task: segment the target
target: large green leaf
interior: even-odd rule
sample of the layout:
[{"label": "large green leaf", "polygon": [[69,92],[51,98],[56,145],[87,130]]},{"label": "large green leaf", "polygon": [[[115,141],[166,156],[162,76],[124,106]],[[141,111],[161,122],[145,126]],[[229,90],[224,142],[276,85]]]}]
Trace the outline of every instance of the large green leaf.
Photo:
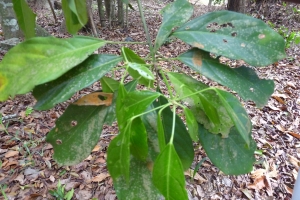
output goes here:
[{"label": "large green leaf", "polygon": [[154,76],[150,70],[146,67],[146,62],[136,54],[130,49],[125,47],[123,47],[122,50],[122,55],[124,59],[127,63],[129,67],[128,70],[128,72],[133,78],[138,80],[140,84],[144,85],[148,87],[154,87],[153,84],[154,80]]},{"label": "large green leaf", "polygon": [[34,87],[33,94],[38,101],[35,106],[35,109],[46,110],[51,108],[58,103],[68,100],[74,93],[88,86],[97,81],[114,67],[119,62],[123,59],[119,56],[102,54],[98,55],[92,55],[86,60],[57,79],[48,83]]},{"label": "large green leaf", "polygon": [[165,41],[168,37],[172,31],[174,27],[182,25],[184,23],[192,16],[193,12],[193,8],[191,4],[186,0],[176,0],[176,1],[168,5],[162,10],[161,11],[163,17],[163,21],[159,29],[155,42],[154,51],[157,51],[159,48]]},{"label": "large green leaf", "polygon": [[130,179],[128,184],[124,178],[125,177],[118,177],[118,178],[114,180],[114,188],[115,188],[118,199],[123,200],[139,200],[143,199],[148,200],[153,200],[160,199],[160,195],[161,196],[159,192],[155,187],[152,182],[152,176],[148,165],[145,163],[138,160],[134,157],[132,157],[130,161],[130,168],[133,170],[130,170]]},{"label": "large green leaf", "polygon": [[237,92],[245,101],[250,100],[254,101],[258,107],[263,107],[267,102],[270,96],[274,90],[274,81],[270,80],[259,79],[254,70],[250,68],[244,66],[237,68],[231,68],[228,66],[219,63],[218,59],[211,58],[208,52],[203,51],[198,49],[193,49],[181,55],[177,58],[194,70],[211,79]]},{"label": "large green leaf", "polygon": [[173,144],[168,144],[159,155],[156,160],[153,167],[153,182],[156,187],[164,196],[168,200],[183,200],[188,199],[187,193],[185,187],[185,178],[183,172],[183,167],[180,159],[176,152]]},{"label": "large green leaf", "polygon": [[107,113],[107,106],[81,106],[70,104],[62,116],[56,121],[56,125],[50,132],[47,136],[46,139],[47,142],[51,143],[54,149],[54,154],[53,158],[60,164],[65,165],[73,165],[79,163],[89,155],[94,147],[98,142]]},{"label": "large green leaf", "polygon": [[35,37],[20,44],[11,49],[5,56],[0,64],[0,101],[6,100],[10,96],[14,97],[17,94],[24,94],[32,90],[34,86],[51,81],[57,78],[86,59],[95,50],[104,45],[105,45],[105,41],[94,38],[86,37],[80,37],[65,39],[60,39],[49,37]]},{"label": "large green leaf", "polygon": [[[175,90],[179,97],[188,103],[190,107],[192,112],[196,118],[199,123],[203,124],[206,129],[215,134],[220,133],[226,138],[229,133],[231,128],[234,124],[231,119],[228,113],[222,103],[220,99],[215,92],[211,90],[208,86],[196,80],[191,77],[184,74],[170,72],[168,75],[173,85]],[[189,98],[183,98],[188,97]]]},{"label": "large green leaf", "polygon": [[235,128],[232,128],[228,138],[223,138],[219,135],[209,133],[203,126],[199,124],[199,134],[200,142],[213,164],[219,168],[223,173],[230,175],[236,175],[243,174],[251,172],[253,165],[255,161],[254,154],[255,149],[256,151],[256,144],[254,140],[249,136],[250,145],[248,146],[245,141],[238,132]]},{"label": "large green leaf", "polygon": [[66,20],[66,25],[67,29],[70,34],[76,34],[78,30],[80,30],[87,22],[88,21],[86,4],[86,0],[62,0],[62,9],[64,13],[64,16]]},{"label": "large green leaf", "polygon": [[[182,163],[182,165],[184,169],[188,169],[193,161],[194,157],[194,153],[193,144],[189,134],[187,131],[185,126],[183,122],[180,117],[176,115],[175,128],[175,132],[174,139],[173,143],[177,153]],[[171,137],[173,122],[173,113],[169,107],[163,110],[161,114],[161,117],[166,143],[169,143]],[[158,102],[154,102],[154,105],[157,107],[164,104],[168,103],[166,99],[164,97],[160,97]]]},{"label": "large green leaf", "polygon": [[[130,163],[130,132],[127,130],[131,127],[126,124],[125,125],[121,118],[119,122],[123,123],[122,125],[118,124],[120,130],[120,134],[115,138],[112,140],[108,148],[107,155],[107,166],[110,173],[110,174],[114,180],[119,177],[123,175],[127,183],[129,180],[129,175],[130,169],[129,171]],[[124,110],[122,107],[123,99],[127,96],[127,92],[125,88],[124,89],[124,85],[120,84],[116,101],[116,105],[117,117],[118,119],[123,112],[124,114]]]},{"label": "large green leaf", "polygon": [[145,161],[147,157],[148,153],[148,149],[147,132],[145,127],[140,117],[138,117],[133,120],[131,124],[130,135],[130,144],[131,142],[130,150],[131,154],[143,161]]},{"label": "large green leaf", "polygon": [[13,8],[15,12],[18,23],[25,36],[26,39],[29,39],[35,36],[35,22],[36,14],[34,14],[28,5],[25,0],[13,0]]},{"label": "large green leaf", "polygon": [[220,55],[233,59],[241,59],[254,66],[264,66],[275,62],[285,57],[285,44],[283,38],[276,32],[269,27],[262,21],[242,14],[229,11],[218,11],[203,15],[190,21],[182,26],[173,33],[174,36],[193,46],[215,54]]}]

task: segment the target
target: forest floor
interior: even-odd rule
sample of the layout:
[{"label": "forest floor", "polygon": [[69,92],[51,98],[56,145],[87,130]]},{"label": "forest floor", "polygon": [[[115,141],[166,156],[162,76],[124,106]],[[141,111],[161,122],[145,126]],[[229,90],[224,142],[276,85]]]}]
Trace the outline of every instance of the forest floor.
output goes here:
[{"label": "forest floor", "polygon": [[[300,51],[299,46],[292,45],[287,51],[287,58],[265,68],[255,68],[260,78],[274,79],[276,86],[275,90],[267,105],[258,110],[252,102],[242,102],[245,106],[253,124],[253,137],[257,144],[257,148],[262,153],[256,155],[256,162],[251,173],[238,176],[227,176],[220,171],[208,160],[204,161],[193,179],[191,173],[199,162],[207,157],[202,147],[195,143],[195,157],[190,172],[186,172],[186,186],[190,199],[290,199],[300,164],[300,80]],[[83,94],[101,89],[98,82],[88,88],[75,94],[69,101],[62,103],[47,111],[36,111],[32,109],[36,101],[31,94],[21,95],[0,104],[0,112],[2,116],[2,124],[0,120],[0,188],[2,195],[0,199],[4,199],[4,193],[8,199],[53,199],[48,190],[55,190],[59,181],[66,186],[65,190],[75,189],[74,198],[82,200],[94,198],[112,200],[116,198],[111,177],[108,173],[106,165],[106,151],[110,141],[118,132],[116,125],[105,127],[98,143],[89,157],[79,164],[69,167],[59,166],[52,158],[53,152],[52,145],[45,143],[45,136],[55,126],[55,122],[62,114],[68,105]],[[273,4],[266,9],[258,9],[254,4],[249,7],[249,11],[253,16],[273,23],[277,29],[284,26],[291,30],[300,31],[300,16],[292,12],[293,5]],[[137,11],[129,11],[129,25],[127,30],[114,26],[112,30],[98,26],[100,30],[99,37],[108,40],[123,41],[129,36],[132,40],[142,42],[146,41],[139,15]],[[166,4],[156,0],[143,1],[147,22],[153,39],[161,22],[160,10]],[[50,11],[39,8],[36,12],[38,16],[38,23],[54,36],[64,38],[70,35],[60,32],[62,17],[61,11],[56,11],[59,21],[55,24]],[[159,52],[166,57],[174,57],[187,50],[189,46],[175,39],[172,43],[164,45]],[[195,5],[194,17],[215,9],[224,9],[224,7],[209,8],[204,5]],[[120,45],[115,44],[103,47],[99,52],[120,54]],[[148,49],[138,45],[127,45],[143,57],[149,53]],[[222,61],[233,67],[239,66],[241,62],[222,58]],[[182,65],[178,66],[187,73],[193,73],[190,69]],[[202,76],[201,80],[211,85],[217,85]],[[0,60],[6,52],[0,50]],[[166,68],[171,68],[163,62],[159,63]],[[98,22],[97,15],[95,10],[95,22]],[[4,40],[1,34],[0,40]]]}]

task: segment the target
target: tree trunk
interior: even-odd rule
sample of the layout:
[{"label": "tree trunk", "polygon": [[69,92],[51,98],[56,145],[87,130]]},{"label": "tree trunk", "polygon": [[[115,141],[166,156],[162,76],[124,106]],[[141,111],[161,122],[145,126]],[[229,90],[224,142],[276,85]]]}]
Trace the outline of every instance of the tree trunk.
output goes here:
[{"label": "tree trunk", "polygon": [[16,38],[23,37],[23,35],[19,28],[18,24],[13,8],[12,0],[0,0],[0,8],[1,22],[3,34],[5,39]]},{"label": "tree trunk", "polygon": [[246,8],[247,2],[246,0],[228,0],[228,4],[227,6],[228,10],[238,12],[244,13],[246,12]]},{"label": "tree trunk", "polygon": [[123,28],[124,24],[124,13],[123,2],[122,0],[118,0],[118,20],[119,26],[120,24]]},{"label": "tree trunk", "polygon": [[97,0],[98,6],[98,10],[99,18],[101,26],[101,27],[105,27],[105,20],[103,6],[103,1],[101,0]]}]

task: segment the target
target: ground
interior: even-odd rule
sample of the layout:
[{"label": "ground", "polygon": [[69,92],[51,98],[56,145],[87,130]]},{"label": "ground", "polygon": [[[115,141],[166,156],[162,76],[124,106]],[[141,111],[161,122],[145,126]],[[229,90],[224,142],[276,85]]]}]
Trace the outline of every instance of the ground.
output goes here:
[{"label": "ground", "polygon": [[[190,172],[186,172],[186,186],[190,199],[290,199],[300,163],[300,125],[300,84],[299,77],[300,55],[299,46],[293,45],[287,52],[288,58],[265,68],[257,68],[256,71],[261,78],[274,79],[276,86],[275,90],[267,105],[260,109],[255,108],[253,102],[244,102],[245,106],[253,124],[253,137],[257,143],[258,150],[253,171],[249,174],[238,176],[226,176],[220,171],[208,160],[204,161],[193,180]],[[105,127],[98,143],[89,157],[79,164],[70,167],[58,166],[52,158],[53,150],[51,146],[45,142],[45,136],[55,125],[55,120],[60,117],[67,106],[81,95],[100,88],[99,82],[75,94],[69,102],[62,103],[48,111],[36,111],[32,109],[36,101],[31,94],[21,95],[0,104],[0,112],[3,117],[0,126],[0,156],[1,160],[0,181],[2,195],[6,193],[7,199],[52,199],[49,190],[56,189],[58,181],[66,185],[66,190],[75,189],[74,199],[116,199],[112,181],[106,167],[106,151],[110,141],[118,132],[116,125]],[[255,10],[255,5],[248,6],[253,16],[273,23],[277,27],[284,25],[290,29],[299,30],[300,24],[296,17],[291,17],[289,5],[275,4],[268,7],[269,14],[265,13],[266,9]],[[100,27],[100,37],[107,40],[122,41],[129,37],[136,41],[146,41],[138,13],[130,10],[129,25],[127,30],[116,26],[111,30]],[[158,11],[166,4],[157,0],[143,1],[143,4],[152,38],[154,38],[161,20]],[[55,24],[50,10],[36,10],[38,17],[38,23],[53,35],[59,37],[68,37],[70,36],[59,32],[62,21],[61,11],[57,11],[59,21]],[[173,43],[164,45],[159,51],[167,57],[173,57],[186,50],[188,46],[177,40]],[[207,156],[199,144],[195,144],[195,158],[190,170],[193,171],[198,163]],[[120,54],[120,45],[109,45],[101,49],[99,53],[103,52],[115,54]],[[205,13],[209,10],[222,9],[224,7],[212,8],[196,4],[195,16]],[[148,54],[148,50],[136,45],[129,46],[144,57]],[[233,61],[222,57],[222,61],[227,63],[234,67],[239,65],[242,61]],[[194,73],[184,66],[180,67],[188,73]],[[160,62],[163,67],[170,68],[166,63]],[[209,80],[202,78],[205,83],[213,84]],[[2,55],[6,52],[1,51]]]}]

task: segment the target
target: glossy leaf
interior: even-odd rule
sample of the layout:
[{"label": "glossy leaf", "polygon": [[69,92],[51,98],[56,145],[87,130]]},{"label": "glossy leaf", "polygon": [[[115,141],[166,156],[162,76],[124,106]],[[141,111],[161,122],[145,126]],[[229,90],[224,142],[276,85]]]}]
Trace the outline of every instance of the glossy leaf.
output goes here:
[{"label": "glossy leaf", "polygon": [[[193,161],[194,157],[194,153],[193,144],[189,134],[187,131],[185,126],[181,118],[176,115],[175,128],[175,132],[174,139],[173,143],[177,153],[182,163],[182,165],[184,169],[188,169]],[[169,107],[162,111],[161,117],[166,143],[169,143],[171,137],[173,122],[173,113]],[[168,103],[166,99],[164,97],[160,97],[158,102],[154,102],[154,105],[157,107],[164,104]]]},{"label": "glossy leaf", "polygon": [[197,121],[194,115],[190,109],[186,107],[183,109],[186,120],[186,122],[190,136],[194,142],[197,142],[198,140],[198,126]]},{"label": "glossy leaf", "polygon": [[192,15],[193,13],[193,8],[191,4],[186,0],[177,0],[172,3],[168,5],[163,9],[161,11],[163,19],[162,23],[160,27],[156,37],[154,51],[157,51],[159,48],[166,40],[171,33],[173,28],[177,26],[179,26],[186,22]]},{"label": "glossy leaf", "polygon": [[224,56],[232,59],[243,60],[253,66],[265,66],[273,63],[281,59],[285,58],[285,44],[283,38],[276,32],[269,27],[262,21],[239,13],[228,11],[217,11],[200,16],[188,22],[182,26],[173,33],[174,36],[193,46],[215,54]]},{"label": "glossy leaf", "polygon": [[75,34],[86,24],[88,20],[87,15],[86,1],[84,0],[62,0],[62,9],[64,13],[64,16],[66,21],[66,25],[67,29],[70,34]]},{"label": "glossy leaf", "polygon": [[248,140],[251,141],[249,147],[245,142],[244,138],[238,133],[237,129],[233,128],[231,130],[228,138],[223,138],[219,135],[209,133],[203,126],[199,124],[199,136],[200,142],[208,156],[214,165],[218,167],[223,173],[230,175],[236,175],[248,173],[252,171],[253,165],[255,161],[254,154],[255,149],[256,151],[256,144],[254,140],[249,136]]},{"label": "glossy leaf", "polygon": [[26,39],[31,39],[29,38],[35,37],[35,27],[36,23],[35,22],[36,14],[34,14],[28,5],[25,0],[13,0],[13,8],[16,15],[17,20],[20,27],[24,34]]},{"label": "glossy leaf", "polygon": [[114,180],[114,188],[115,188],[118,199],[122,200],[147,199],[151,200],[152,199],[160,199],[160,195],[161,196],[159,192],[155,187],[152,182],[152,175],[150,171],[148,163],[145,163],[140,161],[133,157],[132,157],[130,161],[130,168],[133,170],[130,170],[130,178],[129,183],[126,183],[126,180],[122,177],[118,177],[118,178]]},{"label": "glossy leaf", "polygon": [[[106,124],[110,125],[117,120],[116,115],[116,101],[118,96],[118,92],[119,84],[120,84],[118,81],[118,88],[116,82],[113,83],[111,80],[107,79],[105,80],[110,80],[105,82],[110,85],[109,86],[109,87],[114,90],[113,101],[111,105],[111,106],[108,107],[108,113],[110,113],[106,118]],[[133,80],[133,81],[127,83],[125,86],[126,91],[130,92],[136,90],[137,80]]]},{"label": "glossy leaf", "polygon": [[127,120],[122,120],[121,116],[124,112],[124,109],[122,107],[123,99],[127,96],[127,92],[123,85],[120,84],[118,92],[118,94],[116,102],[116,108],[118,121],[118,125],[120,130],[120,134],[110,142],[107,153],[107,166],[110,174],[114,180],[121,176],[123,176],[127,183],[129,180],[129,175],[130,169],[129,171],[130,163],[130,133],[128,130],[130,127],[126,124],[123,122]]},{"label": "glossy leaf", "polygon": [[152,73],[146,66],[146,62],[136,54],[130,49],[125,47],[123,47],[122,50],[122,55],[124,59],[127,63],[130,68],[128,68],[128,72],[133,78],[138,80],[140,84],[144,85],[148,87],[154,87],[153,84],[154,80],[153,82],[154,77]]},{"label": "glossy leaf", "polygon": [[94,147],[98,142],[107,113],[107,106],[80,106],[71,104],[66,110],[62,116],[56,121],[56,125],[50,132],[46,137],[46,141],[52,145],[54,149],[54,154],[53,158],[61,165],[72,165],[76,164],[80,162],[84,159],[88,157]]},{"label": "glossy leaf", "polygon": [[120,56],[100,54],[101,55],[92,55],[83,62],[63,75],[59,78],[53,81],[38,86],[34,88],[33,93],[34,96],[38,101],[35,106],[35,109],[44,110],[50,109],[57,104],[63,102],[67,100],[76,92],[92,84],[97,81],[102,77],[114,67],[122,60]]},{"label": "glossy leaf", "polygon": [[148,147],[147,134],[146,129],[140,117],[136,118],[131,122],[131,127],[129,131],[130,133],[130,144],[131,142],[130,148],[130,152],[137,158],[143,161],[145,161],[147,157],[148,153]]},{"label": "glossy leaf", "polygon": [[103,77],[100,79],[101,85],[103,92],[113,93],[115,91],[119,88],[119,84],[121,84],[119,82],[111,78],[107,77]]},{"label": "glossy leaf", "polygon": [[259,79],[254,70],[250,68],[243,66],[236,68],[231,68],[228,66],[221,64],[218,59],[211,58],[208,52],[203,51],[198,49],[193,49],[179,56],[178,59],[182,62],[187,65],[192,69],[200,73],[210,79],[230,88],[238,93],[245,101],[250,100],[254,101],[258,107],[263,107],[267,102],[274,90],[274,82],[271,80]]},{"label": "glossy leaf", "polygon": [[[96,49],[106,44],[105,41],[94,38],[86,37],[80,37],[65,39],[60,39],[48,37],[35,37],[20,44],[11,49],[5,56],[0,64],[0,101],[6,100],[10,96],[14,97],[17,94],[24,94],[32,90],[34,86],[51,81],[57,78],[86,59]],[[18,59],[16,59],[16,55],[18,55]]]},{"label": "glossy leaf", "polygon": [[[168,75],[173,85],[175,90],[179,96],[179,97],[184,99],[189,105],[197,121],[203,125],[207,129],[212,133],[216,134],[221,133],[225,138],[229,133],[231,128],[234,124],[222,103],[220,99],[215,92],[210,89],[204,84],[196,80],[191,77],[184,74],[170,72]],[[186,96],[189,98],[184,98]]]},{"label": "glossy leaf", "polygon": [[176,152],[173,144],[168,144],[159,155],[156,160],[153,167],[153,182],[156,187],[164,196],[166,200],[183,200],[188,199],[187,193],[185,187],[185,178],[183,172],[183,167],[180,159]]}]

